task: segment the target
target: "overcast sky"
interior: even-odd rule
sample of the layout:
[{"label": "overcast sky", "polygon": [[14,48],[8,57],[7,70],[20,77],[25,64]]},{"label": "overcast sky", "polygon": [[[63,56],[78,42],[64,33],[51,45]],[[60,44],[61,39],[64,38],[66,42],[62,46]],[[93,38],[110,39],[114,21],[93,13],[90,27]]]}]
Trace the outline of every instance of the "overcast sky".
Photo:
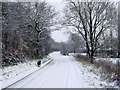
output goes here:
[{"label": "overcast sky", "polygon": [[[68,40],[69,36],[69,34],[68,36],[65,29],[60,29],[51,33],[52,38],[57,42],[66,42]],[[64,14],[62,13],[65,6],[65,2],[61,0],[53,0],[55,1],[51,0],[46,1],[51,5],[55,7],[55,8],[60,14],[60,15]],[[62,16],[61,15],[61,17],[62,17]]]}]

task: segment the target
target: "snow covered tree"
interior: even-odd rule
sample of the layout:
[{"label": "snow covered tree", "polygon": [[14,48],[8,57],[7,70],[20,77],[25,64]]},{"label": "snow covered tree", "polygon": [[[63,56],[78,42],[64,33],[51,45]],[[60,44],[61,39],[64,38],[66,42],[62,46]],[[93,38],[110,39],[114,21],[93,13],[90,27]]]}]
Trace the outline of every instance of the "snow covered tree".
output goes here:
[{"label": "snow covered tree", "polygon": [[49,5],[45,2],[2,2],[2,44],[3,42],[2,47],[3,58],[4,62],[5,60],[9,61],[10,59],[14,60],[13,59],[18,62],[34,58],[42,58],[42,57],[50,52],[50,47],[51,49],[49,42],[51,29],[49,28],[53,25],[53,18],[55,17],[56,13],[53,7]]},{"label": "snow covered tree", "polygon": [[[0,64],[2,64],[2,3],[0,3]],[[1,69],[1,65],[0,67]]]},{"label": "snow covered tree", "polygon": [[99,40],[101,36],[104,31],[110,28],[110,21],[108,19],[108,13],[107,15],[109,8],[109,6],[112,4],[109,2],[82,2],[70,0],[68,3],[68,6],[66,8],[66,16],[65,18],[66,22],[64,24],[71,27],[71,26],[75,28],[72,28],[79,33],[81,35],[85,42],[86,46],[87,53],[91,59],[91,63],[93,63],[93,57],[96,50],[102,46],[101,42],[100,44],[99,41]]},{"label": "snow covered tree", "polygon": [[[33,2],[34,8],[33,7],[34,12],[33,15],[28,16],[30,17],[32,22],[34,22],[34,26],[33,26],[35,29],[37,36],[36,41],[32,43],[35,43],[37,47],[36,48],[34,51],[35,54],[39,57],[39,56],[42,57],[39,55],[43,55],[45,51],[45,48],[47,49],[46,47],[50,46],[48,45],[49,46],[43,47],[48,44],[47,43],[47,42],[45,43],[46,40],[50,38],[47,37],[49,37],[50,29],[49,31],[50,27],[50,26],[54,25],[53,24],[52,20],[53,18],[56,14],[53,8],[54,7],[52,7],[45,2],[35,2],[34,4]],[[46,50],[46,52],[49,51],[49,50]]]},{"label": "snow covered tree", "polygon": [[120,57],[120,1],[118,4],[118,57]]}]

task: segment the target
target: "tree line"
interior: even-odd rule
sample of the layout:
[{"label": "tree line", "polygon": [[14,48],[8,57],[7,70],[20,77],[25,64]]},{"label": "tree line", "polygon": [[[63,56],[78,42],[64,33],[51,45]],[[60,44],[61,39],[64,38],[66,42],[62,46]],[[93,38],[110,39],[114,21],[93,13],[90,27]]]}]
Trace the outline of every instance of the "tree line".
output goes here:
[{"label": "tree line", "polygon": [[7,65],[12,64],[19,62],[24,62],[22,61],[33,59],[37,59],[41,58],[51,52],[51,46],[49,42],[53,39],[50,36],[51,29],[50,28],[52,25],[53,27],[54,21],[53,23],[54,18],[57,14],[54,8],[46,3],[47,2],[2,2],[2,55],[3,65]]}]

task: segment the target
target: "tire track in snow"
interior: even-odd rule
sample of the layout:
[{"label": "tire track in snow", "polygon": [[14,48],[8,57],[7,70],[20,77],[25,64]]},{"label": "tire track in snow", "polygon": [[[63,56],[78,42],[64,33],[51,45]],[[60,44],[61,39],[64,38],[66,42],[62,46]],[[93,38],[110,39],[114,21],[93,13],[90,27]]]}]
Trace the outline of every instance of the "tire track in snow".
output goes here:
[{"label": "tire track in snow", "polygon": [[68,70],[67,73],[68,71],[67,75],[66,88],[69,88],[70,78],[70,62],[68,60],[67,64],[68,66]]},{"label": "tire track in snow", "polygon": [[[41,74],[43,75],[44,76],[46,72],[49,72],[47,71],[54,69],[52,68],[50,70],[48,65],[44,66],[46,67],[40,69],[36,72],[23,79],[16,83],[8,87],[9,88],[21,88],[26,87],[24,86],[31,82],[35,79],[37,79],[35,78]],[[51,63],[50,61],[49,65],[53,64]],[[51,66],[53,67],[55,66]],[[40,71],[40,72],[39,73],[39,71]],[[41,73],[41,72],[42,72],[43,73]],[[20,84],[19,85],[19,83],[20,83]]]},{"label": "tire track in snow", "polygon": [[[65,79],[62,77],[64,73],[62,72],[66,69],[62,70],[64,68],[60,67],[63,66],[64,63],[62,63],[64,62],[58,59],[58,62],[57,60],[55,66],[56,70],[55,68],[53,75],[49,76],[49,78],[45,81],[44,82],[41,86],[43,88],[47,87],[48,88],[58,88],[65,87],[61,85],[63,84],[64,86],[63,81],[60,81]],[[62,75],[59,74],[63,73],[62,74]]]},{"label": "tire track in snow", "polygon": [[[49,83],[48,82],[51,77],[54,76],[54,74],[56,74],[56,71],[58,68],[55,68],[56,67],[56,62],[51,70],[52,70],[52,72],[49,72],[49,74],[48,73],[46,73],[47,77],[46,76],[43,76],[44,77],[44,79],[43,78],[41,84],[38,85],[38,87],[40,87],[40,88],[45,88],[45,87],[50,88],[47,86],[53,82],[53,80],[50,81]],[[52,79],[54,79],[54,77]],[[50,82],[51,82],[51,83]],[[47,83],[48,83],[48,84]]]},{"label": "tire track in snow", "polygon": [[[51,74],[53,74],[56,68],[54,68],[55,66],[56,65],[52,64],[53,66],[48,65],[48,68],[45,70],[47,71],[39,72],[40,73],[39,76],[34,79],[34,81],[33,81],[25,86],[25,87],[30,88],[31,87],[32,88],[36,87],[34,88],[39,88],[42,83],[43,85],[43,81],[44,82],[49,78]],[[35,86],[31,86],[34,85],[35,82],[36,83]],[[41,75],[41,73],[42,73],[42,74]]]},{"label": "tire track in snow", "polygon": [[[74,83],[72,81],[72,86],[73,84],[72,88],[84,88],[83,81],[83,79],[81,75],[80,69],[77,62],[72,58],[71,62],[73,66],[74,72],[73,74],[75,74],[71,77],[74,79],[71,81],[76,80]],[[75,75],[76,75],[74,78],[73,77]]]},{"label": "tire track in snow", "polygon": [[[38,73],[40,74],[36,75],[38,76],[34,78],[35,79],[30,82],[31,83],[26,83],[26,85],[24,85],[24,88],[40,88],[38,87],[41,82],[42,84],[42,80],[43,82],[47,76],[48,77],[54,70],[54,66],[49,67],[49,65],[46,69]],[[36,83],[35,85],[33,84]],[[23,87],[22,85],[21,87]],[[47,73],[47,74],[46,75],[46,73]],[[49,74],[48,75],[48,73],[49,73]]]},{"label": "tire track in snow", "polygon": [[[36,73],[46,65],[52,61],[49,61],[46,63],[38,69],[36,71],[26,74],[28,75],[24,74],[26,75],[19,79],[17,78],[12,80],[15,80],[12,84],[10,81],[11,80],[5,81],[10,83],[6,83],[8,84],[4,86],[4,84],[2,88],[9,88],[18,83],[21,82],[35,73]],[[5,83],[6,82],[2,83],[5,84]],[[16,80],[16,79],[17,79],[18,80]]]}]

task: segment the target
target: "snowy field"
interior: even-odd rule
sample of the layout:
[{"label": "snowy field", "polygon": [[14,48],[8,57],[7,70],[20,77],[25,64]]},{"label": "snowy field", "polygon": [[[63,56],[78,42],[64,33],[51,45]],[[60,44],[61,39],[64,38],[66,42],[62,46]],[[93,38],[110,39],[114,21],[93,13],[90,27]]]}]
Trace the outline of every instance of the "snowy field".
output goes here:
[{"label": "snowy field", "polygon": [[[101,60],[113,63],[114,64],[115,64],[119,61],[120,63],[120,58],[107,58],[95,57],[96,62],[97,61]],[[75,53],[77,54],[86,55],[86,53]],[[75,55],[73,53],[70,55]]]},{"label": "snowy field", "polygon": [[[50,56],[53,60],[48,64],[44,67],[39,69],[33,73],[22,79],[8,87],[11,88],[101,88],[110,87],[114,87],[114,83],[109,83],[105,81],[102,81],[97,73],[92,71],[93,68],[87,66],[82,64],[81,63],[76,61],[72,56],[64,56],[62,55],[58,52],[53,52],[55,53],[51,53]],[[3,83],[3,87],[7,86],[6,83],[11,83],[13,82],[9,80],[11,79],[8,79],[7,82],[5,80]],[[27,71],[26,73],[28,73]]]},{"label": "snowy field", "polygon": [[117,64],[118,60],[120,63],[120,58],[100,58],[96,57],[95,59],[96,61],[101,60],[113,63],[113,64]]}]

